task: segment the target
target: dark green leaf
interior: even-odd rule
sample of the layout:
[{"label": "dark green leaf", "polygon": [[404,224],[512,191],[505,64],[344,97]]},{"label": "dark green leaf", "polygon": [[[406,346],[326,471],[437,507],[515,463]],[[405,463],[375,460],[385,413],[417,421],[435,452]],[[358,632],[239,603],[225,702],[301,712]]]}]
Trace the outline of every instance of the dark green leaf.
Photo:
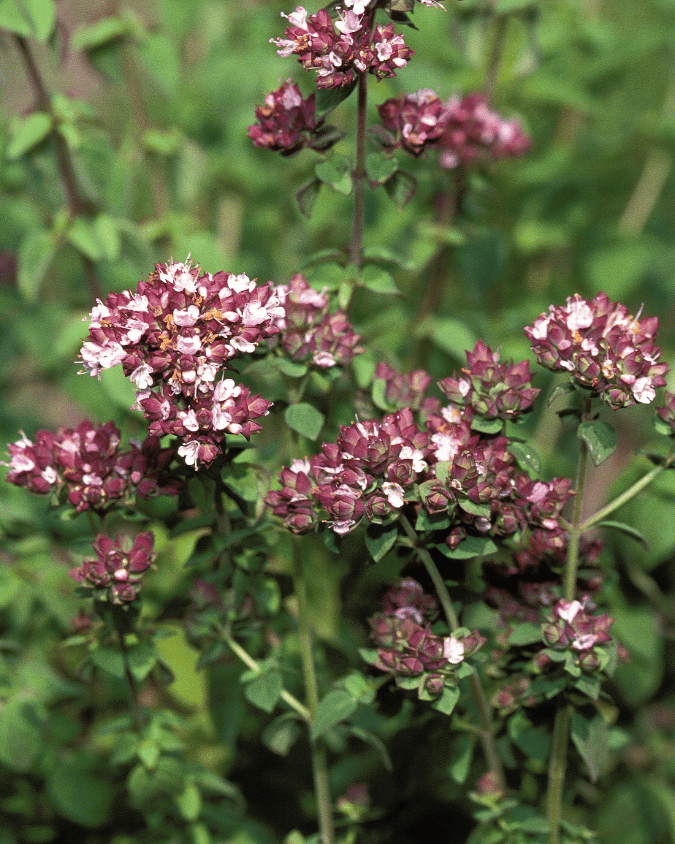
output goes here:
[{"label": "dark green leaf", "polygon": [[541,461],[537,453],[527,444],[517,441],[511,441],[508,447],[510,452],[516,459],[520,467],[533,475],[538,476],[541,470]]},{"label": "dark green leaf", "polygon": [[328,159],[320,162],[315,165],[315,173],[317,178],[322,182],[329,185],[338,192],[344,195],[348,195],[352,192],[351,161],[348,157],[342,155],[334,154]]},{"label": "dark green leaf", "polygon": [[642,533],[635,528],[622,522],[611,520],[604,520],[596,524],[596,527],[604,527],[613,529],[619,531],[641,543],[648,550],[648,542]]},{"label": "dark green leaf", "polygon": [[565,383],[557,385],[551,392],[547,401],[548,406],[550,407],[558,397],[575,392],[575,388],[571,382],[567,381]]},{"label": "dark green leaf", "polygon": [[417,185],[417,181],[413,175],[405,171],[398,169],[385,183],[385,190],[398,209],[400,210],[411,200],[415,193]]},{"label": "dark green leaf", "polygon": [[542,642],[541,628],[540,625],[532,622],[525,623],[517,624],[509,635],[508,642],[510,645],[519,646]]},{"label": "dark green leaf", "polygon": [[451,715],[459,699],[460,695],[460,690],[458,686],[445,686],[440,694],[431,705],[433,709],[434,709],[447,715]]},{"label": "dark green leaf", "polygon": [[111,784],[100,776],[89,771],[84,770],[74,762],[59,761],[47,780],[47,791],[58,812],[67,819],[82,826],[94,828],[102,825],[107,819],[111,806],[114,792]]},{"label": "dark green leaf", "polygon": [[26,701],[12,699],[4,704],[0,712],[0,762],[13,772],[25,774],[32,768],[42,750],[42,741],[40,721],[32,704]]},{"label": "dark green leaf", "polygon": [[393,770],[392,762],[386,746],[382,740],[377,735],[358,726],[351,724],[349,729],[351,734],[372,746],[378,753],[385,769],[390,772]]},{"label": "dark green leaf", "polygon": [[471,429],[489,435],[499,433],[503,427],[503,422],[499,419],[487,419],[477,416],[471,421]]},{"label": "dark green leaf", "polygon": [[288,406],[284,413],[284,420],[291,429],[313,441],[317,439],[325,422],[325,418],[321,412],[311,405],[307,403],[299,403]]},{"label": "dark green leaf", "polygon": [[317,90],[316,103],[316,113],[320,116],[324,116],[332,110],[349,96],[356,87],[357,81],[355,79],[352,83],[334,88],[325,88]]},{"label": "dark green leaf", "polygon": [[579,425],[578,432],[578,436],[586,443],[594,465],[598,466],[612,454],[617,444],[617,437],[613,427],[601,420],[597,419],[583,422]]},{"label": "dark green leaf", "polygon": [[545,762],[548,758],[550,743],[550,737],[547,730],[543,726],[535,727],[522,711],[518,711],[511,716],[508,722],[508,735],[516,746],[526,755],[541,762]]},{"label": "dark green leaf", "polygon": [[357,703],[349,693],[343,690],[335,690],[328,693],[319,703],[311,730],[312,739],[318,738],[334,726],[349,717],[357,709]]},{"label": "dark green leaf", "polygon": [[104,646],[91,651],[89,658],[96,667],[118,679],[123,679],[125,676],[125,666],[123,656],[119,648]]},{"label": "dark green leaf", "polygon": [[374,561],[379,562],[395,544],[398,533],[397,524],[396,523],[384,526],[375,524],[370,524],[367,529],[365,537],[365,544]]},{"label": "dark green leaf", "polygon": [[264,744],[275,753],[281,756],[286,756],[301,733],[301,729],[293,713],[287,713],[280,716],[266,726],[262,733],[261,738]]},{"label": "dark green leaf", "polygon": [[378,266],[370,264],[363,268],[359,280],[362,286],[374,292],[386,294],[400,294],[391,274],[386,270]]},{"label": "dark green leaf", "polygon": [[67,236],[68,241],[81,253],[92,261],[96,262],[100,260],[102,256],[102,248],[95,228],[91,222],[81,217],[76,217],[73,220]]},{"label": "dark green leaf", "polygon": [[277,671],[273,670],[247,684],[244,688],[244,694],[249,701],[259,708],[269,713],[273,711],[279,699],[283,686],[281,674]]},{"label": "dark green leaf", "polygon": [[374,189],[388,181],[398,169],[398,165],[395,159],[380,153],[368,153],[366,160],[366,171],[370,186]]},{"label": "dark green leaf", "polygon": [[466,780],[468,776],[473,756],[474,740],[472,737],[464,733],[456,736],[453,741],[452,756],[451,761],[448,765],[448,772],[454,781],[462,785]]},{"label": "dark green leaf", "polygon": [[487,537],[469,536],[460,542],[458,546],[454,549],[450,549],[447,545],[440,545],[436,546],[446,558],[455,559],[469,559],[494,553],[497,551],[497,547],[493,541]]},{"label": "dark green leaf", "polygon": [[592,782],[596,782],[603,772],[607,764],[609,756],[609,733],[607,725],[601,714],[597,713],[590,719],[582,715],[579,711],[575,710],[572,715],[571,736],[573,742],[586,765]]},{"label": "dark green leaf", "polygon": [[299,189],[296,194],[296,199],[299,209],[303,216],[309,219],[322,184],[321,179],[314,178]]}]

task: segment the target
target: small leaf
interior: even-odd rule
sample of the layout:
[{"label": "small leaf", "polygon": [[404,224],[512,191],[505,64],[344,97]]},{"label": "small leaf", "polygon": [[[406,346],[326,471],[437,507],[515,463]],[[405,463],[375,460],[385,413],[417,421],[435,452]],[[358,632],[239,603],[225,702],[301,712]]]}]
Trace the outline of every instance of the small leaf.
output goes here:
[{"label": "small leaf", "polygon": [[380,153],[369,153],[366,158],[366,171],[370,186],[374,189],[378,186],[382,185],[388,181],[398,169],[398,165],[395,159]]},{"label": "small leaf", "polygon": [[322,182],[329,185],[335,190],[344,195],[350,195],[353,187],[351,173],[351,160],[347,157],[342,155],[334,154],[328,159],[320,162],[315,165],[315,173],[317,178]]},{"label": "small leaf", "polygon": [[451,715],[459,699],[460,695],[460,691],[458,686],[445,686],[442,691],[439,697],[431,704],[432,708],[447,715]]},{"label": "small leaf", "polygon": [[0,0],[0,29],[8,31],[23,37],[30,37],[33,33],[32,23],[28,16],[17,4],[14,0]]},{"label": "small leaf", "polygon": [[22,0],[21,5],[30,19],[32,25],[34,37],[40,42],[45,43],[50,37],[54,29],[56,22],[56,8],[54,0]]},{"label": "small leaf", "polygon": [[102,47],[126,34],[129,30],[129,23],[120,18],[111,16],[101,19],[92,25],[78,28],[71,40],[71,48],[75,51],[87,51]]},{"label": "small leaf", "polygon": [[477,416],[471,421],[471,429],[489,435],[499,433],[503,427],[503,422],[499,419],[487,419]]},{"label": "small leaf", "polygon": [[494,553],[497,551],[497,547],[493,541],[487,537],[480,537],[468,536],[461,541],[455,549],[451,549],[445,544],[436,546],[443,555],[450,559],[469,559]]},{"label": "small leaf", "polygon": [[281,674],[277,671],[269,671],[263,676],[247,684],[244,689],[244,694],[249,701],[259,708],[269,713],[273,711],[279,699],[283,687]]},{"label": "small leaf", "polygon": [[526,645],[536,643],[541,643],[542,639],[541,629],[540,625],[532,622],[526,622],[518,625],[513,629],[508,638],[508,644],[518,646]]},{"label": "small leaf", "polygon": [[261,738],[264,744],[273,752],[281,756],[286,756],[297,739],[301,735],[301,730],[293,713],[287,713],[280,716],[266,726],[262,733]]},{"label": "small leaf", "polygon": [[124,660],[122,654],[118,648],[108,647],[104,646],[94,650],[89,654],[89,658],[96,667],[118,679],[123,679],[125,676],[125,669]]},{"label": "small leaf", "polygon": [[461,734],[455,737],[453,744],[452,760],[449,764],[447,770],[454,781],[461,785],[466,781],[470,768],[473,756],[474,740],[472,737],[466,734]]},{"label": "small leaf", "polygon": [[601,420],[597,419],[583,422],[579,425],[578,432],[578,437],[585,442],[595,466],[599,465],[611,455],[616,447],[617,443],[617,437],[613,428]]},{"label": "small leaf", "polygon": [[388,195],[400,211],[412,198],[416,192],[417,182],[414,176],[406,171],[398,170],[385,182],[385,189]]},{"label": "small leaf", "polygon": [[334,726],[349,717],[357,709],[357,703],[349,693],[343,690],[335,690],[328,693],[319,703],[311,730],[312,739],[318,738]]},{"label": "small leaf", "polygon": [[143,739],[138,744],[136,748],[136,754],[147,770],[153,770],[156,766],[160,757],[160,749],[156,742],[149,739]]},{"label": "small leaf", "polygon": [[577,709],[572,715],[571,736],[574,744],[586,765],[592,782],[596,782],[603,772],[607,764],[609,756],[609,730],[603,717],[598,712],[590,720],[582,715]]},{"label": "small leaf", "polygon": [[129,668],[133,676],[138,682],[142,682],[150,672],[157,661],[158,655],[153,645],[148,642],[140,642],[129,649],[128,656]]},{"label": "small leaf", "polygon": [[317,178],[313,179],[301,187],[296,194],[296,200],[301,214],[308,219],[310,218],[314,205],[319,193],[322,184],[321,180]]},{"label": "small leaf", "polygon": [[575,387],[568,381],[562,384],[558,384],[551,392],[548,398],[547,403],[549,407],[553,404],[556,399],[560,396],[575,392]]},{"label": "small leaf", "polygon": [[187,821],[194,821],[198,818],[201,811],[202,805],[201,793],[197,787],[193,782],[187,782],[183,791],[174,797],[174,801],[182,818]]},{"label": "small leaf", "polygon": [[54,237],[47,231],[34,231],[21,242],[18,258],[18,289],[28,302],[33,302],[37,300],[43,281],[54,258],[56,250]]},{"label": "small leaf", "polygon": [[361,272],[359,281],[362,286],[374,292],[386,294],[400,294],[391,274],[386,270],[380,267],[371,264],[365,267]]},{"label": "small leaf", "polygon": [[279,357],[270,359],[270,364],[287,376],[295,378],[300,378],[305,376],[308,371],[308,364],[290,360],[284,357]]},{"label": "small leaf", "polygon": [[49,115],[42,112],[33,112],[21,121],[13,122],[11,129],[11,138],[6,150],[7,159],[13,160],[17,159],[44,141],[49,135],[52,130],[52,121]]},{"label": "small leaf", "polygon": [[394,546],[398,535],[398,528],[396,523],[385,526],[374,524],[370,524],[367,529],[365,537],[365,544],[371,556],[375,562],[379,562]]},{"label": "small leaf", "polygon": [[289,427],[295,431],[313,441],[317,439],[325,421],[324,415],[318,410],[308,403],[299,403],[288,406],[284,413],[284,420]]},{"label": "small leaf", "polygon": [[508,447],[511,453],[516,459],[520,467],[526,471],[538,476],[541,469],[541,461],[537,453],[527,444],[517,441],[511,441]]},{"label": "small leaf", "polygon": [[351,725],[349,729],[352,735],[371,745],[379,754],[381,760],[386,770],[390,772],[393,770],[393,765],[385,744],[378,736],[373,733],[355,725]]},{"label": "small leaf", "polygon": [[596,527],[605,527],[617,530],[629,536],[642,544],[646,550],[648,548],[648,542],[642,533],[635,528],[622,522],[611,520],[604,520],[596,524]]},{"label": "small leaf", "polygon": [[94,262],[101,260],[102,252],[101,244],[95,229],[90,221],[81,217],[77,217],[73,219],[72,224],[68,232],[67,239],[79,252]]},{"label": "small leaf", "polygon": [[357,79],[346,85],[333,88],[326,88],[318,90],[316,98],[316,112],[318,116],[324,116],[327,114],[348,97],[356,87]]}]

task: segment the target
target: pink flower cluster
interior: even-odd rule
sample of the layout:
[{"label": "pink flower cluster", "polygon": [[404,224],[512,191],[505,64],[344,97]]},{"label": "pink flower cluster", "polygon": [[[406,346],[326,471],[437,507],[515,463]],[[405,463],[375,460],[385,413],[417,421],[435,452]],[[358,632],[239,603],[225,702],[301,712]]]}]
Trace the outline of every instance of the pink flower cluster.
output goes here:
[{"label": "pink flower cluster", "polygon": [[600,660],[594,650],[597,646],[611,642],[609,631],[615,620],[606,615],[594,615],[588,611],[589,600],[586,596],[582,601],[576,600],[571,601],[559,600],[553,608],[552,617],[542,625],[542,636],[548,646],[555,649],[569,649],[576,654],[575,662],[586,671],[595,671],[600,665]]},{"label": "pink flower cluster", "polygon": [[210,464],[221,452],[221,444],[226,434],[241,434],[247,438],[262,427],[255,420],[267,414],[271,403],[259,396],[252,396],[247,388],[222,375],[232,368],[232,359],[254,351],[260,342],[278,333],[278,320],[284,316],[284,309],[271,284],[259,286],[245,275],[202,273],[199,267],[184,263],[157,265],[147,281],[141,281],[135,292],[111,293],[103,304],[100,300],[90,315],[90,330],[80,354],[84,366],[93,375],[119,364],[138,390],[136,404],[149,422],[149,432],[157,436],[174,435],[184,440],[177,451],[189,465]]},{"label": "pink flower cluster", "polygon": [[149,531],[137,535],[131,546],[128,537],[113,539],[100,533],[92,545],[97,556],[93,559],[85,559],[81,566],[72,569],[68,574],[83,586],[93,590],[93,595],[96,600],[107,601],[118,605],[131,602],[135,599],[141,587],[144,573],[152,565],[153,559],[152,551],[154,540],[153,533]]},{"label": "pink flower cluster", "polygon": [[427,396],[426,393],[433,379],[424,369],[419,369],[407,374],[399,373],[385,362],[378,362],[375,373],[375,379],[383,382],[384,391],[384,398],[388,405],[392,405],[399,409],[408,406],[413,410],[425,413],[438,413],[440,409],[440,401],[436,398]]},{"label": "pink flower cluster", "polygon": [[433,597],[424,593],[421,585],[412,578],[406,578],[396,587],[385,594],[383,611],[370,618],[371,636],[377,648],[375,667],[402,677],[420,677],[420,689],[433,696],[440,694],[449,679],[454,683],[454,671],[487,641],[476,631],[465,636],[439,636],[432,632],[430,621],[436,610],[436,602]]},{"label": "pink flower cluster", "polygon": [[467,366],[463,368],[460,376],[454,375],[439,382],[439,387],[450,401],[457,407],[471,407],[475,414],[487,419],[513,419],[532,408],[533,402],[541,390],[531,387],[532,374],[529,369],[529,362],[523,361],[514,365],[512,361],[504,364],[499,363],[499,355],[479,340],[476,344],[472,352],[466,352]]},{"label": "pink flower cluster", "polygon": [[278,48],[277,52],[284,57],[295,55],[306,70],[316,70],[318,75],[317,88],[332,88],[349,84],[355,80],[358,74],[368,72],[379,78],[395,76],[397,71],[406,65],[413,52],[405,44],[402,36],[394,32],[393,24],[377,25],[371,31],[371,19],[369,15],[357,13],[353,10],[346,10],[334,22],[325,8],[310,16],[304,7],[299,6],[289,15],[281,14],[290,21],[283,38],[270,39]]},{"label": "pink flower cluster", "polygon": [[611,407],[615,409],[638,403],[651,403],[655,397],[655,389],[666,384],[664,376],[669,370],[667,363],[659,361],[660,349],[654,342],[658,324],[657,317],[642,318],[631,316],[625,306],[611,301],[605,293],[599,293],[593,300],[585,300],[578,294],[568,298],[565,306],[550,306],[548,313],[544,313],[525,331],[538,362],[552,371],[566,371],[577,384],[591,391]]},{"label": "pink flower cluster", "polygon": [[129,504],[133,494],[145,499],[159,495],[177,495],[183,487],[182,479],[171,473],[168,468],[176,456],[174,448],[161,448],[159,438],[148,436],[140,446],[132,443],[130,451],[120,452],[120,432],[112,421],[98,426],[85,419],[75,429],[61,428],[56,433],[40,429],[32,442],[24,434],[20,440],[8,446],[10,457],[7,481],[39,494],[53,493],[57,497],[64,491],[70,503],[80,512],[90,509],[101,513],[118,503]]},{"label": "pink flower cluster", "polygon": [[257,147],[290,154],[311,145],[318,125],[316,115],[315,97],[313,93],[307,100],[303,99],[297,86],[289,79],[277,89],[266,96],[264,106],[256,107],[255,115],[258,123],[248,127],[248,135]]},{"label": "pink flower cluster", "polygon": [[441,167],[448,169],[470,164],[481,158],[488,157],[495,159],[524,154],[530,147],[530,138],[525,135],[517,121],[507,121],[489,109],[483,96],[475,93],[461,97],[455,96],[444,102],[431,89],[422,89],[385,102],[377,107],[385,129],[379,132],[384,147],[399,148],[418,158],[429,146],[439,150]]},{"label": "pink flower cluster", "polygon": [[279,342],[283,351],[295,361],[310,360],[315,366],[325,369],[350,363],[354,356],[365,351],[358,344],[360,336],[355,333],[344,312],[340,310],[333,314],[329,313],[330,297],[310,287],[304,275],[296,274],[287,285],[280,285],[275,288],[275,292],[285,311],[285,316],[276,322],[280,329]]}]

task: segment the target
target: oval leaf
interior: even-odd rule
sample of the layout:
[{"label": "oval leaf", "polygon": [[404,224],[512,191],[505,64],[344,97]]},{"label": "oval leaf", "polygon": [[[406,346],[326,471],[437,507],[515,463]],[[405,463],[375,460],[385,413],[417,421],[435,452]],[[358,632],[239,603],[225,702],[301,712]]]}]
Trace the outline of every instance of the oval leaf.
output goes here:
[{"label": "oval leaf", "polygon": [[350,694],[342,690],[335,690],[328,693],[319,703],[311,730],[311,738],[315,739],[322,735],[331,728],[351,715],[357,709],[357,703]]},{"label": "oval leaf", "polygon": [[601,420],[597,419],[583,422],[579,425],[578,432],[578,437],[584,441],[587,446],[594,465],[598,466],[608,458],[613,452],[617,444],[617,437],[613,428]]},{"label": "oval leaf", "polygon": [[17,159],[35,147],[47,138],[52,129],[52,122],[50,117],[43,112],[34,112],[21,121],[13,125],[12,137],[7,147],[6,156],[11,160]]},{"label": "oval leaf", "polygon": [[317,439],[325,421],[323,414],[311,405],[307,403],[297,403],[289,406],[284,413],[284,420],[289,427],[304,436],[313,441]]},{"label": "oval leaf", "polygon": [[344,195],[349,195],[352,191],[351,163],[350,159],[345,156],[339,155],[334,155],[328,159],[318,163],[315,167],[315,173],[317,178],[322,182],[329,185],[338,192]]}]

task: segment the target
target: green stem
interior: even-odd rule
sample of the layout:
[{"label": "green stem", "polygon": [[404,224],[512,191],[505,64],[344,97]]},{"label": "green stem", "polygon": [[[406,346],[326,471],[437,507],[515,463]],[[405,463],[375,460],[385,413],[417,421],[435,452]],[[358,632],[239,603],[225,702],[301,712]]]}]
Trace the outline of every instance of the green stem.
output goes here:
[{"label": "green stem", "polygon": [[359,272],[361,268],[363,257],[363,239],[365,220],[366,140],[367,80],[366,73],[361,73],[358,80],[358,90],[355,153],[354,169],[352,173],[354,196],[353,214],[351,236],[348,255],[349,263],[353,265]]},{"label": "green stem", "polygon": [[311,725],[314,721],[319,701],[318,683],[314,661],[307,594],[307,584],[302,560],[298,543],[293,541],[293,579],[298,608],[298,627],[300,652],[310,720],[310,743],[315,795],[317,802],[320,840],[322,844],[334,844],[335,836],[326,752],[321,740],[311,737]]},{"label": "green stem", "polygon": [[[258,674],[262,675],[262,670],[257,662],[230,634],[225,628],[219,625],[218,629],[224,641],[236,656],[249,668]],[[307,722],[311,720],[310,712],[298,699],[283,688],[280,694],[281,699],[285,702]]]},{"label": "green stem", "polygon": [[573,708],[571,704],[565,704],[559,707],[555,720],[553,735],[553,746],[549,770],[547,815],[549,823],[549,844],[559,844],[560,824],[562,812],[562,797],[564,785],[568,739]]},{"label": "green stem", "polygon": [[123,659],[125,678],[129,692],[131,713],[135,731],[140,733],[144,725],[143,709],[140,704],[137,685],[131,669],[128,648],[125,637],[126,633],[125,628],[125,622],[128,627],[128,620],[120,614],[124,612],[120,607],[113,606],[110,613],[117,635]]},{"label": "green stem", "polygon": [[[473,699],[476,706],[481,727],[479,734],[484,755],[489,768],[494,778],[496,787],[502,791],[506,790],[505,778],[495,741],[495,730],[492,720],[490,707],[477,671],[472,666],[472,673],[468,679]],[[451,632],[456,631],[460,625],[446,585],[428,550],[419,544],[417,533],[406,516],[400,513],[399,521],[412,544],[416,554],[425,567],[431,578]]]}]

